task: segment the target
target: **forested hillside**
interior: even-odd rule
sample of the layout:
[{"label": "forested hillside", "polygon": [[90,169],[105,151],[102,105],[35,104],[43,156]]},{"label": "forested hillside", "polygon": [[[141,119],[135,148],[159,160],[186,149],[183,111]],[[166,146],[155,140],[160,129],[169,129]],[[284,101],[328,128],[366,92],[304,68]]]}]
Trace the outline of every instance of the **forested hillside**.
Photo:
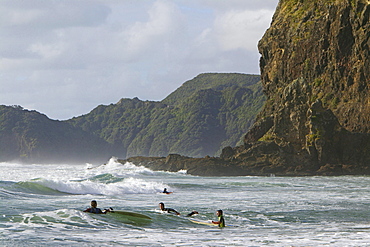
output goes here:
[{"label": "forested hillside", "polygon": [[194,157],[212,156],[220,154],[221,149],[226,146],[234,146],[242,142],[242,137],[252,124],[256,115],[260,110],[265,100],[259,82],[260,76],[240,74],[224,74],[211,73],[200,75],[185,83],[161,102],[143,101],[136,98],[132,99],[122,99],[118,103],[107,106],[99,106],[88,114],[69,120],[68,122],[104,139],[120,150],[120,157],[140,156],[167,156],[170,152]]},{"label": "forested hillside", "polygon": [[65,122],[52,120],[46,116],[35,111],[29,111],[24,109],[20,106],[6,106],[0,105],[0,161],[50,162],[102,162],[108,159],[113,146],[96,136],[76,128]]},{"label": "forested hillside", "polygon": [[93,161],[104,162],[112,156],[123,158],[134,156],[166,156],[171,153],[175,153],[195,157],[214,156],[219,155],[223,147],[241,144],[243,136],[253,123],[265,100],[261,88],[259,76],[242,74],[213,74],[202,74],[185,83],[161,102],[143,101],[137,98],[131,99],[121,99],[118,103],[109,105],[100,105],[87,114],[64,121],[51,120],[46,116],[35,111],[28,111],[19,106],[0,106],[0,161],[17,160],[31,162],[50,162]]}]

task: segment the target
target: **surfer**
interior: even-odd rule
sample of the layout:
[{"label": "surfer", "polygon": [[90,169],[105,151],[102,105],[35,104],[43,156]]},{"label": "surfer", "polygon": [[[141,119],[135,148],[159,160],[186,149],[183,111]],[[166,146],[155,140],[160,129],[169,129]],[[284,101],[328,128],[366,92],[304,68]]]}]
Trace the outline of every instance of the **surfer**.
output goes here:
[{"label": "surfer", "polygon": [[167,188],[164,188],[163,192],[161,193],[167,194],[171,194],[173,192],[169,192],[168,193]]},{"label": "surfer", "polygon": [[106,214],[108,212],[112,212],[113,210],[112,208],[108,209],[101,210],[100,208],[97,208],[97,204],[96,200],[92,200],[91,203],[91,208],[89,208],[83,211],[83,212],[87,212],[97,214]]},{"label": "surfer", "polygon": [[194,215],[195,214],[200,214],[196,211],[193,211],[189,213],[185,216],[188,217],[190,217]]},{"label": "surfer", "polygon": [[173,213],[177,215],[180,215],[180,213],[175,210],[171,208],[165,208],[165,206],[163,202],[160,202],[159,205],[160,210],[163,211],[170,213]]},{"label": "surfer", "polygon": [[223,216],[223,212],[222,210],[218,210],[217,209],[216,214],[218,217],[218,221],[212,221],[213,224],[218,224],[219,227],[225,227],[225,221]]},{"label": "surfer", "polygon": [[[177,215],[180,215],[180,213],[175,210],[171,208],[165,208],[165,207],[163,202],[160,202],[159,205],[160,210],[163,211],[170,213],[173,213]],[[192,215],[199,214],[197,211],[193,211],[189,213],[185,216],[187,217],[191,217]]]}]

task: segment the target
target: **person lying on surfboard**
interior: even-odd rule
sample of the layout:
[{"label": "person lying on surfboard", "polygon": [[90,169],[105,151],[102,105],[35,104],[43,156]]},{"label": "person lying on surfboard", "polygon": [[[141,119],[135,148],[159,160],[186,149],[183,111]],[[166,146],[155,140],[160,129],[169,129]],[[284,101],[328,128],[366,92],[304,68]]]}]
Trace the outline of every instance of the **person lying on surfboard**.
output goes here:
[{"label": "person lying on surfboard", "polygon": [[94,200],[92,200],[91,203],[91,208],[89,208],[83,211],[83,212],[87,212],[97,214],[106,214],[108,212],[112,212],[113,210],[112,208],[108,209],[101,210],[100,208],[97,208],[97,202]]},{"label": "person lying on surfboard", "polygon": [[168,193],[167,188],[164,188],[163,192],[161,193],[167,194],[171,194],[173,192],[169,192]]},{"label": "person lying on surfboard", "polygon": [[160,210],[163,211],[170,213],[173,213],[177,215],[179,215],[181,214],[174,209],[170,208],[165,208],[165,206],[163,202],[160,202],[159,205]]},{"label": "person lying on surfboard", "polygon": [[[163,211],[170,213],[173,213],[177,215],[179,215],[181,214],[177,211],[171,208],[165,208],[165,206],[163,202],[160,202],[159,205],[160,210]],[[198,213],[197,211],[193,211],[191,212],[185,216],[189,217],[195,214],[199,214]]]},{"label": "person lying on surfboard", "polygon": [[218,217],[218,221],[212,221],[213,224],[218,224],[219,227],[225,227],[225,221],[223,216],[223,212],[222,210],[218,210],[217,209],[216,214]]}]

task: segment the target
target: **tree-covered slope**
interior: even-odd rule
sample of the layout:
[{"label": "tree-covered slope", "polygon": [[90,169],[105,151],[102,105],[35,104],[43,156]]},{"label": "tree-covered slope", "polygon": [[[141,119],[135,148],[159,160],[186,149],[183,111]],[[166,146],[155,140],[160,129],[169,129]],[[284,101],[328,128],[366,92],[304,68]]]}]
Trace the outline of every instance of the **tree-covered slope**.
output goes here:
[{"label": "tree-covered slope", "polygon": [[185,83],[161,102],[143,101],[136,99],[122,99],[116,104],[97,107],[88,114],[69,120],[74,126],[81,127],[84,131],[93,133],[115,146],[119,157],[140,156],[164,156],[170,153],[176,153],[196,157],[201,157],[207,155],[218,155],[223,147],[229,145],[234,146],[240,142],[243,135],[249,128],[263,105],[264,99],[259,82],[259,77],[255,75],[235,74],[223,74],[202,74]]},{"label": "tree-covered slope", "polygon": [[202,74],[187,82],[161,102],[147,101],[142,101],[137,98],[131,99],[122,99],[116,104],[98,106],[88,114],[65,121],[51,120],[46,116],[35,111],[28,111],[19,106],[0,106],[0,161],[17,160],[31,162],[68,162],[75,161],[90,162],[94,161],[103,162],[113,156],[124,158],[134,156],[166,156],[171,153],[175,153],[195,157],[213,156],[219,155],[223,147],[241,144],[243,135],[253,123],[265,100],[261,88],[258,76],[241,74],[213,74]]},{"label": "tree-covered slope", "polygon": [[15,161],[38,162],[74,162],[95,162],[93,161],[101,162],[109,158],[111,145],[105,141],[93,135],[72,126],[67,123],[50,119],[46,116],[35,111],[28,111],[19,106],[8,106],[0,105],[0,161]]},{"label": "tree-covered slope", "polygon": [[259,75],[249,75],[234,73],[203,73],[190,80],[186,82],[179,88],[165,98],[162,102],[169,105],[177,105],[181,103],[188,98],[193,94],[201,90],[212,89],[219,91],[228,87],[235,86],[246,87],[254,85],[261,80]]}]

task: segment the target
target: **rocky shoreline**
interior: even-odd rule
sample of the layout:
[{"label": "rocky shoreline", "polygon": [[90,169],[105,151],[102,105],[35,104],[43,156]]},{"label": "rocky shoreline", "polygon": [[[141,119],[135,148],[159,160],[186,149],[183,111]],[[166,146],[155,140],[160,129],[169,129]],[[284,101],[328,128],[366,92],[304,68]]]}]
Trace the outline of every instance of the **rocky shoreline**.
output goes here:
[{"label": "rocky shoreline", "polygon": [[[155,171],[164,171],[177,172],[182,170],[186,170],[188,174],[198,176],[330,176],[353,175],[370,175],[370,170],[367,166],[365,167],[353,165],[327,164],[323,166],[312,166],[310,155],[295,154],[289,152],[289,148],[280,147],[273,142],[258,142],[242,152],[239,152],[237,156],[232,155],[235,149],[229,148],[224,149],[222,157],[214,157],[194,158],[183,156],[176,154],[171,154],[166,157],[145,157],[139,156],[126,159],[119,159],[118,161],[123,164],[129,162],[139,166],[143,166]],[[238,148],[243,150],[243,147]]]}]

